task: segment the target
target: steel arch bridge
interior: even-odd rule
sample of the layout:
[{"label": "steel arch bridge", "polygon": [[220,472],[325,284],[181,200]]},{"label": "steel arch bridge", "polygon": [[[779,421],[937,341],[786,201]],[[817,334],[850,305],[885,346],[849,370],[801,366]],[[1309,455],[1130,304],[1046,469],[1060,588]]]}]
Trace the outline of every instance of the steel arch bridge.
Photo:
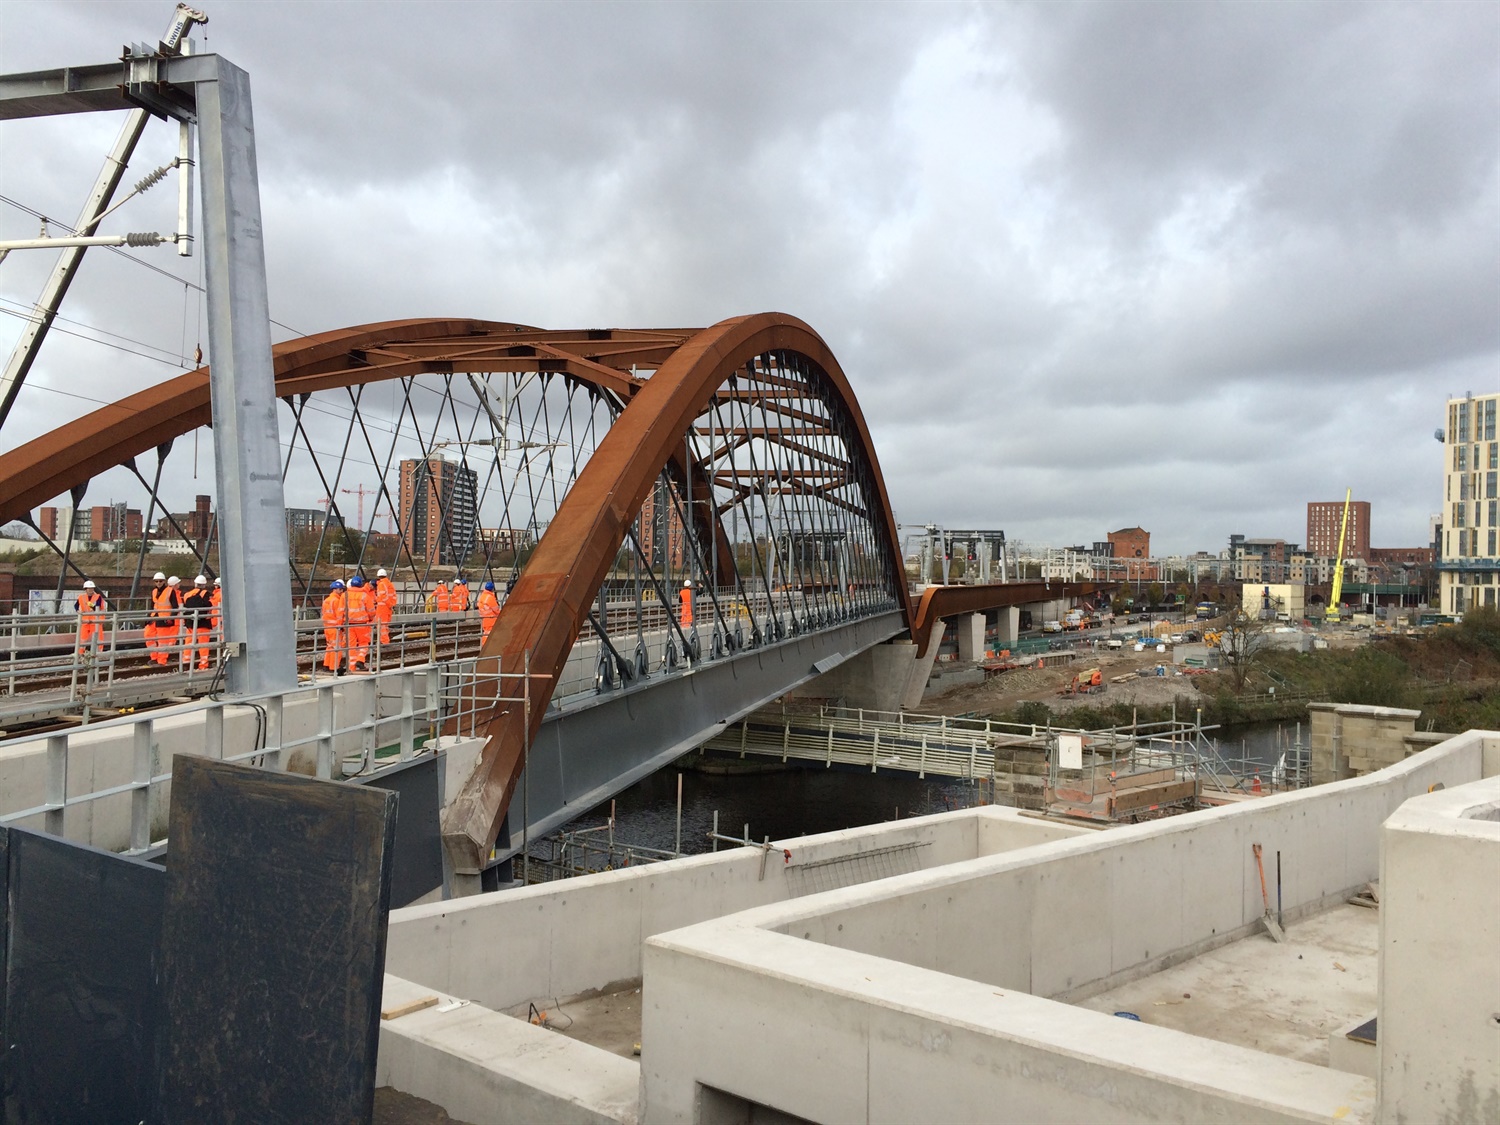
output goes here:
[{"label": "steel arch bridge", "polygon": [[[456,871],[476,872],[489,860],[526,766],[533,831],[555,826],[708,737],[725,723],[874,644],[922,627],[908,592],[893,515],[869,432],[847,379],[825,341],[794,316],[766,313],[729,319],[706,329],[549,331],[511,323],[458,319],[392,321],[297,339],[274,348],[287,507],[323,493],[324,518],[292,539],[293,590],[305,608],[329,579],[358,568],[399,567],[418,591],[460,570],[509,590],[483,651],[509,684],[531,683],[528,708],[508,686],[491,710],[482,758],[447,813],[442,833]],[[146,494],[146,525],[161,513],[212,571],[214,530],[186,532],[161,498],[162,481],[179,477],[190,433],[211,441],[208,369],[201,368],[110,404],[0,456],[0,521],[27,520],[36,506],[65,493],[79,506],[92,479],[122,466]],[[340,495],[359,496],[358,528]],[[689,614],[678,602],[685,582],[693,586]],[[54,545],[69,566],[69,541]],[[155,453],[144,472],[136,459]]]}]

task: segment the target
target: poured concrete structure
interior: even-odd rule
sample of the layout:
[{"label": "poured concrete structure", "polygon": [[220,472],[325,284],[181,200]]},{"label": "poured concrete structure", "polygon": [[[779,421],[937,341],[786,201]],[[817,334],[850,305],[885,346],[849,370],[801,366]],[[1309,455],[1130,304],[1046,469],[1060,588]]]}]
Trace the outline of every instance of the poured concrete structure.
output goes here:
[{"label": "poured concrete structure", "polygon": [[[1366,777],[1105,832],[1080,831],[991,807],[745,849],[391,914],[388,996],[419,990],[471,1000],[467,1007],[392,1020],[382,1026],[381,1077],[476,1123],[530,1114],[554,1120],[692,1122],[778,1120],[778,1114],[813,1120],[1254,1121],[1484,1119],[1500,1101],[1492,1014],[1494,922],[1474,919],[1500,874],[1500,780],[1499,735],[1471,731]],[[1282,859],[1282,899],[1287,925],[1338,925],[1326,913],[1385,872],[1380,921],[1379,1077],[1363,1061],[1335,1070],[1332,1053],[1310,1063],[1308,1036],[1280,1054],[1177,1030],[1082,1008],[1079,1003],[1235,942],[1266,942],[1253,844]],[[642,982],[641,1064],[497,1013],[526,1001],[631,987]],[[623,1108],[637,1075],[640,1100]]]}]

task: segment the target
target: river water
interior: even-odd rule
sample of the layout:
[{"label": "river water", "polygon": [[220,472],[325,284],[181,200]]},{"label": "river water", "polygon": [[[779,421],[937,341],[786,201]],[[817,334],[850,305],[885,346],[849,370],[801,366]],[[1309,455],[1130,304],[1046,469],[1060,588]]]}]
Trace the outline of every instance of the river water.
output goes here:
[{"label": "river water", "polygon": [[[696,854],[713,850],[709,836],[717,810],[720,834],[738,839],[748,829],[750,840],[776,840],[969,807],[987,799],[968,783],[954,779],[918,779],[912,776],[851,769],[793,768],[754,773],[722,775],[668,768],[646,778],[615,798],[617,843],[673,850],[677,831],[677,786],[680,772],[682,788],[681,853]],[[1282,750],[1294,740],[1298,729],[1293,723],[1262,723],[1238,726],[1215,732],[1225,759],[1245,759],[1268,774]],[[574,830],[605,825],[611,808],[607,803],[569,825]],[[547,848],[540,840],[532,849],[533,855],[543,855]],[[1303,722],[1300,734],[1307,737],[1307,725]]]}]

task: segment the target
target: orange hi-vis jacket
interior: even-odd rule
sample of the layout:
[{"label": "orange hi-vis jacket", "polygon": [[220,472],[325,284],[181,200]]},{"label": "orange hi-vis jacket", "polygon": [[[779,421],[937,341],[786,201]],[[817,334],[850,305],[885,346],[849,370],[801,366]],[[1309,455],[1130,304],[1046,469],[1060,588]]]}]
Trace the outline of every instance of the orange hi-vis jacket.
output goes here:
[{"label": "orange hi-vis jacket", "polygon": [[85,590],[77,600],[76,606],[85,625],[99,625],[103,623],[105,612],[105,598],[96,590]]},{"label": "orange hi-vis jacket", "polygon": [[152,605],[151,616],[158,629],[171,631],[177,628],[177,611],[181,603],[180,597],[175,589],[169,586],[163,586],[160,590],[154,589],[150,593]]},{"label": "orange hi-vis jacket", "polygon": [[333,590],[322,601],[322,619],[325,627],[335,628],[346,624],[348,620],[347,603],[344,590]]},{"label": "orange hi-vis jacket", "polygon": [[221,625],[221,617],[222,587],[214,587],[210,596],[210,600],[213,607],[212,616],[212,627],[217,630]]},{"label": "orange hi-vis jacket", "polygon": [[466,583],[459,581],[454,584],[451,591],[449,609],[456,611],[467,611],[469,604],[469,589]]},{"label": "orange hi-vis jacket", "polygon": [[350,587],[346,593],[347,616],[349,623],[356,625],[364,625],[374,620],[376,604],[374,592],[369,586]]},{"label": "orange hi-vis jacket", "polygon": [[393,582],[388,578],[377,578],[374,587],[375,602],[378,614],[382,620],[389,620],[390,616],[398,602],[398,596]]},{"label": "orange hi-vis jacket", "polygon": [[451,602],[450,592],[446,584],[440,581],[435,587],[433,593],[434,606],[437,611],[444,612],[449,610]]},{"label": "orange hi-vis jacket", "polygon": [[481,590],[477,602],[477,608],[482,618],[490,618],[498,616],[500,609],[499,600],[495,592],[490,590]]}]

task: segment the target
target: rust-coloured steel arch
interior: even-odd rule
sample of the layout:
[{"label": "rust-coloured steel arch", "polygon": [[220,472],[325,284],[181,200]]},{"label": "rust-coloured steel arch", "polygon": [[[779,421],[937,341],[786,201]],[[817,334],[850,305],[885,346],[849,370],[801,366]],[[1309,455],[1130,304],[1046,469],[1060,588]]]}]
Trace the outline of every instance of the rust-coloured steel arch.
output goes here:
[{"label": "rust-coloured steel arch", "polygon": [[[897,529],[867,427],[847,379],[824,341],[806,323],[785,314],[767,313],[727,320],[707,329],[549,331],[512,323],[459,318],[388,321],[283,342],[272,351],[277,395],[286,397],[429,373],[546,372],[563,374],[611,395],[624,407],[567,493],[510,594],[484,651],[507,674],[520,674],[529,659],[531,671],[549,676],[533,694],[532,736],[597,592],[654,480],[675,466],[677,479],[691,478],[690,506],[696,524],[704,474],[684,466],[684,436],[717,389],[751,360],[768,353],[794,353],[813,367],[847,427],[847,454],[862,466],[868,519],[884,542],[895,596],[908,624],[915,618],[902,573]],[[0,456],[0,522],[28,517],[33,508],[210,421],[209,371],[205,366],[106,406]],[[477,871],[495,840],[520,771],[526,732],[519,708],[497,707],[487,727],[488,741],[479,765],[445,819],[444,838],[458,871]],[[720,525],[700,526],[700,542],[716,544],[723,574],[735,566]],[[656,372],[647,379],[635,376],[635,367]]]},{"label": "rust-coloured steel arch", "polygon": [[[671,353],[693,330],[632,331],[618,330],[548,331],[511,323],[464,319],[414,319],[373,324],[289,340],[272,349],[276,392],[284,397],[427,373],[541,371],[565,374],[628,400],[645,381],[627,373],[630,365],[652,367]],[[0,455],[0,523],[26,517],[32,509],[106,471],[211,421],[208,370],[206,365],[94,411]]]},{"label": "rust-coloured steel arch", "polygon": [[[647,494],[701,411],[727,379],[755,357],[771,352],[795,352],[817,367],[853,428],[851,454],[863,459],[872,488],[870,520],[883,532],[905,621],[912,622],[912,608],[901,568],[897,527],[866,424],[847,380],[827,344],[803,321],[785,314],[766,313],[729,319],[695,334],[672,353],[638,392],[605,436],[567,494],[510,595],[483,652],[497,659],[503,675],[520,676],[528,666],[533,675],[543,676],[533,694],[529,738],[539,731],[551,685],[558,681],[589,608]],[[487,742],[474,772],[449,809],[442,830],[455,871],[477,873],[495,842],[521,770],[528,733],[520,706],[496,707],[486,729]],[[520,680],[508,680],[506,694],[513,695]]]}]

